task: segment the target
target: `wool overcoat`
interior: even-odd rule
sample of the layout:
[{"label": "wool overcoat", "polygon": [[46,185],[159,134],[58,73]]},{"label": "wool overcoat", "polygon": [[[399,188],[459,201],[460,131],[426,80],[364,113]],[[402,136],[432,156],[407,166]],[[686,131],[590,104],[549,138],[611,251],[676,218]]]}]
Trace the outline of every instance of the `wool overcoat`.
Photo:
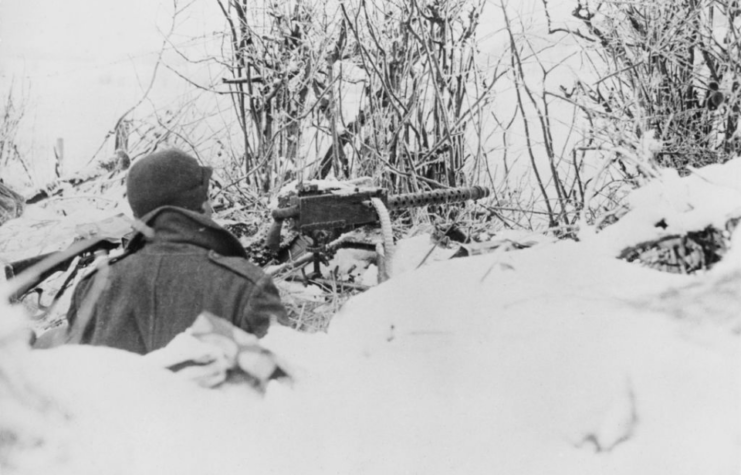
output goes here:
[{"label": "wool overcoat", "polygon": [[141,221],[146,225],[129,243],[123,256],[112,259],[83,278],[76,287],[67,317],[71,328],[84,324],[80,343],[109,346],[143,354],[164,347],[179,333],[187,329],[202,311],[208,311],[259,337],[266,335],[271,320],[286,324],[288,320],[277,289],[269,276],[248,261],[244,248],[232,234],[204,215],[178,207],[164,206],[144,216]]}]

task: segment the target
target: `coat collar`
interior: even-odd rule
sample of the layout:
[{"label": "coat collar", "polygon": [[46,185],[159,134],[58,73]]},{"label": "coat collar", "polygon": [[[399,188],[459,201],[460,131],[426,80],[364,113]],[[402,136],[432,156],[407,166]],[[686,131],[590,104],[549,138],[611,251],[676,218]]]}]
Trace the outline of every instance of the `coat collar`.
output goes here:
[{"label": "coat collar", "polygon": [[186,243],[214,251],[224,256],[247,258],[246,252],[237,238],[228,231],[203,214],[174,206],[163,206],[152,211],[141,218],[135,226],[140,228],[127,246],[127,251],[135,252],[143,247],[148,243]]}]

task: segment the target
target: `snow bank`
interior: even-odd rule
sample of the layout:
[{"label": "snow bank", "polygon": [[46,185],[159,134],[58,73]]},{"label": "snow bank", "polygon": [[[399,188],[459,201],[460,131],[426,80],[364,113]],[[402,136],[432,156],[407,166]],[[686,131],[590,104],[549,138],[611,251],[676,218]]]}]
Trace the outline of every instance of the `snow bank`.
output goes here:
[{"label": "snow bank", "polygon": [[414,440],[412,457],[380,455],[372,473],[402,473],[416,469],[431,473],[624,473],[730,473],[738,467],[739,431],[739,359],[736,336],[713,331],[698,339],[695,330],[660,314],[643,311],[637,304],[640,299],[691,280],[655,272],[597,256],[584,255],[577,244],[564,243],[545,248],[434,265],[384,285],[351,301],[330,329],[329,337],[341,342],[359,374],[342,376],[348,386],[365,384],[363,391],[389,398],[384,420],[394,427],[384,432],[378,423],[372,430],[386,440]]}]

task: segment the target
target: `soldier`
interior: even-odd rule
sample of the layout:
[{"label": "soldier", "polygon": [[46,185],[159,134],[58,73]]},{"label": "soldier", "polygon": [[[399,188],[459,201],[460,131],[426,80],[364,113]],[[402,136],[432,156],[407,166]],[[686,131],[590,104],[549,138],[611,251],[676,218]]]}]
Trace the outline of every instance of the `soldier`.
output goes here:
[{"label": "soldier", "polygon": [[68,316],[69,325],[81,343],[113,347],[144,354],[163,348],[176,336],[188,328],[202,311],[208,311],[259,337],[266,335],[271,320],[286,324],[288,320],[277,289],[269,276],[248,261],[244,248],[233,235],[209,218],[213,212],[207,192],[212,169],[198,165],[198,161],[181,151],[172,149],[154,153],[134,163],[127,177],[127,197],[135,218],[143,225],[127,246],[126,252],[81,280],[74,292]]}]

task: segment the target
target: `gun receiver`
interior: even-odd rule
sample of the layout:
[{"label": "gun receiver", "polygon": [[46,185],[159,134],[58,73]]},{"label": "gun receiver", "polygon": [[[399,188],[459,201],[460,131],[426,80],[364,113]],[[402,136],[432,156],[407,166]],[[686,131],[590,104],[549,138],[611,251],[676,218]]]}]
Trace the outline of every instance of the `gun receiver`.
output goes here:
[{"label": "gun receiver", "polygon": [[297,194],[279,200],[279,207],[272,212],[274,222],[266,240],[266,247],[276,253],[280,243],[280,235],[283,219],[294,218],[298,232],[306,232],[321,229],[336,229],[378,222],[379,217],[371,203],[372,198],[379,198],[388,209],[394,210],[431,205],[454,203],[483,198],[489,195],[489,189],[478,186],[466,188],[455,188],[388,196],[386,189],[373,187],[357,187],[353,189],[333,190],[320,190],[312,186],[300,188]]}]

